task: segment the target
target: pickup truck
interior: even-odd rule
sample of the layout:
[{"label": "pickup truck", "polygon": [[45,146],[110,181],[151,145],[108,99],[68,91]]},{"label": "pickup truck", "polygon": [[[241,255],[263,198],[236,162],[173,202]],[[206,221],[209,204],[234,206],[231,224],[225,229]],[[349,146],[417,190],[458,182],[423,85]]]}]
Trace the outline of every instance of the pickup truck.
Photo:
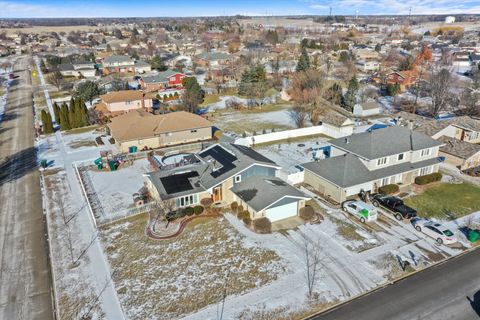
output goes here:
[{"label": "pickup truck", "polygon": [[413,218],[417,216],[417,211],[414,209],[405,205],[403,201],[400,198],[386,195],[378,194],[373,194],[370,199],[373,205],[376,207],[382,206],[392,212],[395,217],[399,221],[403,219],[409,219]]}]

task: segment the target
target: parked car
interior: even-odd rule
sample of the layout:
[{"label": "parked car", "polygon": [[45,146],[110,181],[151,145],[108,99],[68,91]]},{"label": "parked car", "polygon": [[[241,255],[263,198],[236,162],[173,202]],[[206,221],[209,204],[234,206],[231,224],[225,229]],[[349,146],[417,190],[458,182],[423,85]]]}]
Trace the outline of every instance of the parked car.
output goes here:
[{"label": "parked car", "polygon": [[362,201],[351,200],[345,201],[342,205],[342,209],[358,218],[362,223],[369,222],[377,220],[377,216],[378,216],[376,208]]},{"label": "parked car", "polygon": [[417,211],[414,209],[404,204],[403,200],[397,197],[379,194],[375,194],[371,196],[372,204],[376,207],[382,206],[392,212],[395,217],[399,221],[403,219],[409,219],[413,218],[417,216]]},{"label": "parked car", "polygon": [[440,224],[441,223],[434,222],[428,219],[418,218],[412,218],[411,222],[412,226],[418,231],[423,233],[435,239],[438,244],[452,244],[457,242],[456,238],[452,231]]}]

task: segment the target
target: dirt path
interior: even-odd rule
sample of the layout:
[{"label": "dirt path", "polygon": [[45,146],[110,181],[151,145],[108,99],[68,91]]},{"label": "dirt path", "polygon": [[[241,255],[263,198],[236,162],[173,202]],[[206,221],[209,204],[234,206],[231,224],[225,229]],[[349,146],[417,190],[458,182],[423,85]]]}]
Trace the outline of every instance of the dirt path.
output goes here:
[{"label": "dirt path", "polygon": [[50,276],[48,270],[48,265],[39,176],[36,166],[36,152],[34,146],[34,137],[32,99],[32,90],[29,67],[30,58],[20,58],[16,64],[14,69],[17,76],[10,90],[4,119],[0,124],[0,262],[0,319],[53,319],[51,297]]}]

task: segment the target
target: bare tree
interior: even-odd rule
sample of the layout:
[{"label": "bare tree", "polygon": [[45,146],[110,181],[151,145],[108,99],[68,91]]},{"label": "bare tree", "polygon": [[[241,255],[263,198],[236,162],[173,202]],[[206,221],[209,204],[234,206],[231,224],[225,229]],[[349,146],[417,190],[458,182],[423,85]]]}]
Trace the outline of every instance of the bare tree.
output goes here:
[{"label": "bare tree", "polygon": [[46,79],[49,84],[54,85],[59,91],[62,86],[64,81],[63,78],[62,74],[57,70],[47,75],[47,79]]},{"label": "bare tree", "polygon": [[290,118],[295,124],[297,128],[302,128],[306,126],[306,122],[308,118],[308,113],[305,107],[303,106],[294,106],[288,113]]},{"label": "bare tree", "polygon": [[451,101],[452,96],[450,92],[452,80],[452,78],[450,73],[447,69],[443,68],[440,70],[432,73],[429,84],[427,85],[432,101],[430,108],[430,112],[433,117],[437,117],[441,111],[445,110]]},{"label": "bare tree", "polygon": [[472,90],[468,88],[465,88],[460,97],[460,103],[462,107],[461,112],[462,115],[476,116],[480,115],[480,92],[475,90]]},{"label": "bare tree", "polygon": [[308,297],[310,298],[313,296],[315,284],[318,279],[318,275],[321,269],[323,264],[322,257],[321,246],[319,242],[315,242],[309,239],[308,239],[306,235],[302,234],[303,238],[302,248],[304,253],[304,257],[305,279],[307,284],[308,292]]}]

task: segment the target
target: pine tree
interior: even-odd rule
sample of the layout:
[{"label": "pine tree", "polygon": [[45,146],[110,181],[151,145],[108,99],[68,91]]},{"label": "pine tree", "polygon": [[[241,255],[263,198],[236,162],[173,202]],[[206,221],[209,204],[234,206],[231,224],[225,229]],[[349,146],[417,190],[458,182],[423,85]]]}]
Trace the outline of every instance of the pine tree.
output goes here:
[{"label": "pine tree", "polygon": [[58,125],[60,122],[60,108],[57,104],[56,101],[53,105],[53,108],[55,121]]},{"label": "pine tree", "polygon": [[301,55],[298,61],[296,69],[297,72],[300,72],[308,70],[310,67],[310,62],[308,54],[305,47],[302,47]]},{"label": "pine tree", "polygon": [[71,129],[69,122],[69,114],[68,116],[69,111],[67,105],[64,103],[61,108],[60,117],[60,124],[61,130],[67,130]]},{"label": "pine tree", "polygon": [[52,120],[51,114],[48,111],[47,115],[46,132],[47,133],[53,133],[54,131]]},{"label": "pine tree", "polygon": [[347,110],[349,111],[353,111],[353,108],[356,102],[356,95],[359,88],[359,84],[357,79],[355,75],[350,79],[347,91],[343,100],[342,106]]}]

